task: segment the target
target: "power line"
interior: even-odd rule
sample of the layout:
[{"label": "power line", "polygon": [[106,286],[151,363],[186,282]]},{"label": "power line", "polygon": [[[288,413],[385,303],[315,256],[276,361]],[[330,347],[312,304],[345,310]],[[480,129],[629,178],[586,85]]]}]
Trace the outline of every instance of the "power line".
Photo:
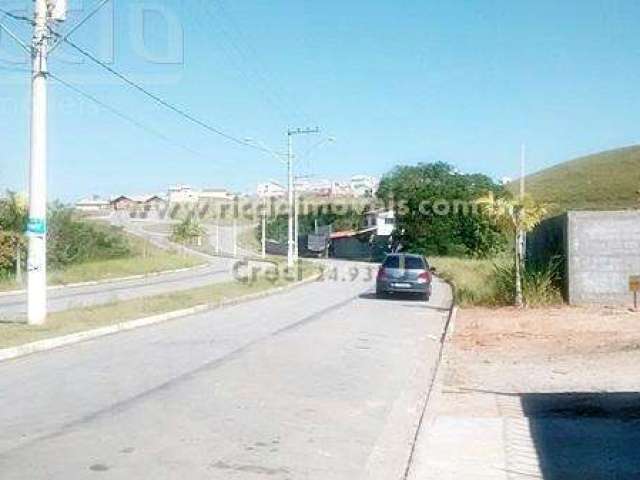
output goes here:
[{"label": "power line", "polygon": [[53,52],[53,51],[76,31],[84,25],[88,21],[96,15],[110,0],[101,0],[88,14],[77,23],[68,30],[55,44],[50,47],[49,53]]},{"label": "power line", "polygon": [[[153,100],[160,105],[168,109],[181,116],[187,120],[215,134],[237,144],[265,153],[272,153],[269,149],[236,137],[217,128],[194,116],[185,110],[172,104],[138,84],[99,59],[69,39],[69,36],[99,11],[109,0],[101,0],[94,9],[65,35],[59,33],[47,26],[49,32],[59,40],[52,48],[56,48],[61,43],[66,43],[82,55],[89,59],[131,87],[137,90]],[[0,8],[0,12],[7,16],[16,20],[23,21],[33,26],[35,22],[27,17],[16,15],[4,9]],[[93,101],[99,102],[106,108],[116,110],[104,104],[94,97],[82,92],[83,96],[85,95]],[[57,81],[61,82],[61,78],[55,77]],[[80,92],[76,86],[76,92]],[[20,38],[15,38],[17,42]],[[130,120],[137,121],[128,117]],[[70,84],[66,85],[71,88]]]},{"label": "power line", "polygon": [[0,8],[0,13],[4,14],[4,16],[11,18],[15,20],[24,21],[31,25],[35,24],[33,20],[25,16],[17,15],[9,11],[2,8]]},{"label": "power line", "polygon": [[17,43],[18,43],[20,47],[30,54],[31,50],[29,46],[21,39],[10,29],[5,25],[1,22],[0,23],[0,30],[4,31]]},{"label": "power line", "polygon": [[102,101],[96,97],[82,90],[77,86],[61,78],[57,75],[50,72],[49,71],[48,76],[62,85],[78,94],[84,98],[107,110],[116,116],[128,122],[142,130],[161,139],[165,142],[185,150],[192,154],[199,156],[203,156],[201,153],[194,150],[189,147],[174,141],[164,134],[146,125],[132,117],[120,111],[114,107]]},{"label": "power line", "polygon": [[[64,42],[70,46],[78,52],[115,76],[131,87],[137,90],[153,100],[157,103],[179,115],[193,123],[213,133],[237,144],[266,153],[270,153],[267,149],[248,142],[223,131],[197,118],[183,109],[173,105],[135,82],[102,61],[67,38],[63,38]],[[61,34],[49,29],[55,37],[62,38]]]},{"label": "power line", "polygon": [[17,65],[3,60],[0,60],[0,69],[4,70],[5,71],[20,72],[25,73],[31,73],[31,70],[23,67],[15,66]]}]

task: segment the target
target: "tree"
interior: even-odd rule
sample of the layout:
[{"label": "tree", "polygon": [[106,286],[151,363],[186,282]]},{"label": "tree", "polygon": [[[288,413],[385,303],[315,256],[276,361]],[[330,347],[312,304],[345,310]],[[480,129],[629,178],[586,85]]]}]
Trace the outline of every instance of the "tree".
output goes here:
[{"label": "tree", "polygon": [[524,269],[524,241],[525,233],[534,229],[542,220],[547,212],[546,207],[535,202],[529,196],[522,199],[516,199],[513,195],[508,193],[500,197],[496,197],[491,191],[476,201],[482,208],[483,213],[500,229],[512,237],[514,242],[515,280],[515,305],[521,308],[524,304],[522,284],[522,273]]},{"label": "tree", "polygon": [[399,239],[404,249],[430,255],[441,255],[486,257],[501,251],[504,247],[506,241],[501,231],[485,217],[478,214],[474,200],[487,191],[503,194],[503,187],[494,182],[491,178],[481,174],[460,174],[451,166],[445,163],[439,162],[429,164],[419,164],[415,166],[399,166],[383,177],[377,195],[387,205],[394,206],[397,227],[395,236]]},{"label": "tree", "polygon": [[4,235],[4,243],[10,245],[15,261],[15,267],[16,279],[18,283],[22,283],[22,252],[25,246],[24,235],[27,219],[27,206],[25,198],[15,192],[7,191],[5,198],[0,199],[0,230]]},{"label": "tree", "polygon": [[194,215],[190,215],[179,223],[174,225],[171,238],[175,242],[185,244],[193,244],[198,243],[199,239],[205,234],[205,230],[198,220]]}]

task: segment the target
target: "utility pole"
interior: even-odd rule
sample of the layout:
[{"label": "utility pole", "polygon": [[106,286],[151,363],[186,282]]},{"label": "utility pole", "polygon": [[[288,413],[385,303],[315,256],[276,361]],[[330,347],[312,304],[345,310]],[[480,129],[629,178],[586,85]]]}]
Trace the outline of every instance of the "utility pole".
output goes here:
[{"label": "utility pole", "polygon": [[295,210],[294,217],[294,261],[298,262],[299,256],[299,205],[298,194],[296,190],[294,184],[294,206]]},{"label": "utility pole", "polygon": [[526,238],[525,232],[521,225],[526,214],[524,210],[525,190],[525,176],[526,148],[524,144],[521,146],[520,167],[520,204],[517,212],[514,213],[518,216],[518,228],[516,232],[516,250],[515,254],[516,280],[516,304],[519,308],[523,306],[522,276],[524,272],[525,266]]},{"label": "utility pole", "polygon": [[317,134],[321,132],[317,127],[313,129],[304,129],[298,128],[294,130],[290,129],[287,133],[288,141],[287,170],[288,170],[288,245],[287,264],[289,268],[292,268],[297,257],[296,253],[297,247],[297,238],[294,239],[294,226],[297,221],[296,194],[295,196],[294,176],[293,163],[294,159],[293,146],[293,135]]},{"label": "utility pole", "polygon": [[233,222],[232,230],[233,242],[233,257],[236,258],[237,256],[238,251],[237,246],[237,221],[234,217]]},{"label": "utility pole", "polygon": [[262,221],[261,250],[261,255],[264,260],[266,257],[266,226],[267,212],[266,197],[264,197],[263,202]]},{"label": "utility pole", "polygon": [[27,228],[28,241],[28,274],[27,298],[28,321],[29,325],[43,325],[47,314],[47,280],[46,245],[47,225],[46,221],[47,199],[46,171],[47,165],[47,77],[48,73],[47,64],[50,34],[49,29],[49,21],[64,21],[66,13],[66,0],[34,0],[34,27],[31,54],[32,54],[32,81],[31,136],[29,178],[29,216]]},{"label": "utility pole", "polygon": [[[220,228],[218,223],[217,222],[215,226],[216,238],[215,251],[218,256],[220,253],[220,231],[219,233]],[[217,221],[219,222],[220,220],[218,219]]]}]

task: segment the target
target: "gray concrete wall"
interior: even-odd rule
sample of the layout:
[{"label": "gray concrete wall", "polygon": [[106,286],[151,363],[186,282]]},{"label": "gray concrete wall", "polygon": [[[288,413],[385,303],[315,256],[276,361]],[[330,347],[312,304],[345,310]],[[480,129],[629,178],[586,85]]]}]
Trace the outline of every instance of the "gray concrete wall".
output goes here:
[{"label": "gray concrete wall", "polygon": [[568,299],[571,304],[586,304],[590,303],[631,305],[632,296],[628,289],[629,275],[640,275],[640,211],[620,211],[618,212],[567,212],[567,265]]}]

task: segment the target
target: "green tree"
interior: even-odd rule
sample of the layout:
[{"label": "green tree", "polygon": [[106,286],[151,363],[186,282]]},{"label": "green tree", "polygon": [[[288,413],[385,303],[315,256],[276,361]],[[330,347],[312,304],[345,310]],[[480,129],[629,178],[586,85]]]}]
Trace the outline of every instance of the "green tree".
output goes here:
[{"label": "green tree", "polygon": [[176,225],[174,224],[171,238],[173,242],[184,244],[197,244],[205,233],[205,229],[194,215],[189,215],[189,216]]},{"label": "green tree", "polygon": [[378,198],[389,205],[393,205],[396,212],[396,234],[405,249],[429,255],[442,255],[487,257],[503,249],[506,241],[502,232],[483,215],[478,214],[474,200],[487,191],[502,193],[504,189],[487,176],[480,174],[460,174],[451,166],[445,163],[438,162],[413,166],[398,166],[382,178],[378,193]]},{"label": "green tree", "polygon": [[477,200],[477,204],[482,207],[482,212],[499,228],[512,238],[514,243],[514,250],[515,300],[515,305],[521,308],[524,304],[522,282],[522,275],[524,271],[524,239],[525,233],[530,231],[541,222],[547,212],[546,207],[536,202],[528,196],[522,199],[515,198],[511,193],[507,193],[497,198],[493,192],[489,192]]},{"label": "green tree", "polygon": [[4,246],[3,260],[0,258],[0,269],[9,267],[12,263],[16,276],[17,283],[22,283],[22,265],[23,251],[25,247],[25,242],[24,233],[26,228],[27,216],[27,206],[26,201],[23,196],[11,191],[7,191],[5,197],[0,200],[0,233],[3,237],[0,240]]}]

